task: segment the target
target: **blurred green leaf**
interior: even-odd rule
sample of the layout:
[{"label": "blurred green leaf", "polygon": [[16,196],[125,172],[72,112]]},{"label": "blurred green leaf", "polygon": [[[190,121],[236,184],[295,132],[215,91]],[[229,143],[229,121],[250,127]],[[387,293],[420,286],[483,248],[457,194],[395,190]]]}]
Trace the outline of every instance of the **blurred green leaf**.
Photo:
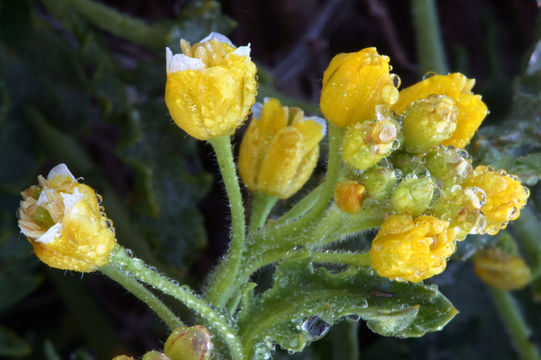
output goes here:
[{"label": "blurred green leaf", "polygon": [[12,331],[0,325],[0,356],[13,357],[22,357],[28,355],[31,351],[31,347],[27,342]]},{"label": "blurred green leaf", "polygon": [[310,342],[316,340],[325,333],[329,326],[345,316],[358,316],[367,321],[367,325],[374,331],[384,336],[419,337],[428,332],[440,330],[456,315],[457,311],[447,299],[433,286],[394,282],[378,277],[370,269],[350,267],[343,271],[336,273],[322,267],[314,269],[307,252],[282,262],[276,269],[273,287],[253,300],[244,300],[239,316],[239,325],[246,349],[255,348],[256,352],[270,351],[274,342],[291,351],[300,351]]}]

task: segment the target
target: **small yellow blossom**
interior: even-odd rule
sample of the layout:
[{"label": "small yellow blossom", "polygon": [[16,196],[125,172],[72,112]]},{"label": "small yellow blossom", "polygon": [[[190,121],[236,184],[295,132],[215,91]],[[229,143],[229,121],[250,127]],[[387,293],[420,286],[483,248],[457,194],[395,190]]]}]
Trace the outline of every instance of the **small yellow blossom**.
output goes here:
[{"label": "small yellow blossom", "polygon": [[498,248],[493,248],[485,250],[481,250],[477,252],[474,258],[474,269],[477,276],[484,282],[501,290],[516,290],[522,288],[530,282],[531,278],[531,270],[521,257],[507,253]]},{"label": "small yellow blossom", "polygon": [[526,204],[529,194],[528,188],[522,186],[519,179],[515,176],[508,174],[502,170],[496,171],[486,166],[482,165],[475,168],[473,172],[464,182],[462,186],[478,187],[483,190],[486,195],[486,201],[481,209],[486,218],[486,227],[485,232],[490,235],[495,235],[502,229],[506,228],[509,221],[517,219],[520,215],[520,211]]},{"label": "small yellow blossom", "polygon": [[242,180],[251,191],[259,191],[285,199],[297,192],[306,182],[315,168],[319,154],[319,143],[326,131],[326,124],[324,120],[318,117],[304,117],[303,111],[297,108],[290,108],[283,106],[277,99],[269,98],[262,104],[255,104],[253,118],[242,140],[239,153],[239,170]]},{"label": "small yellow blossom", "polygon": [[184,54],[173,54],[170,49],[166,47],[166,65],[167,79],[165,93],[165,101],[171,115],[176,124],[190,135],[201,140],[206,140],[231,134],[247,117],[255,100],[256,90],[257,85],[255,80],[256,66],[250,59],[250,46],[236,48],[227,37],[217,33],[212,34],[191,47],[186,40],[181,40],[181,47]]},{"label": "small yellow blossom", "polygon": [[174,330],[168,338],[164,346],[164,353],[172,360],[209,360],[212,356],[213,344],[211,340],[211,336],[207,328],[201,325],[196,325],[189,327],[181,327]]},{"label": "small yellow blossom", "polygon": [[395,86],[393,77],[389,72],[389,57],[378,54],[376,48],[372,47],[363,49],[355,53],[343,53],[335,56],[324,73],[320,103],[321,111],[328,120],[338,126],[344,128],[366,120],[373,120],[376,116],[376,105],[390,105],[396,102],[398,98],[398,91]]},{"label": "small yellow blossom", "polygon": [[22,233],[26,236],[33,246],[35,254],[46,264],[55,268],[85,272],[95,271],[97,267],[105,265],[109,262],[109,256],[116,243],[112,222],[107,217],[101,204],[101,197],[89,186],[79,183],[64,164],[60,164],[52,169],[46,178],[38,176],[39,185],[33,185],[21,193],[23,199],[20,204],[19,215],[19,226]]},{"label": "small yellow blossom", "polygon": [[447,75],[434,75],[400,91],[399,100],[390,108],[399,114],[403,113],[409,105],[418,100],[427,98],[431,95],[444,95],[452,99],[458,109],[458,113],[456,121],[456,129],[448,140],[443,141],[443,145],[447,146],[451,145],[457,148],[463,148],[468,144],[488,112],[486,106],[482,100],[480,95],[475,95],[471,91],[475,83],[475,79],[469,79],[460,73],[454,73]]},{"label": "small yellow blossom", "polygon": [[334,193],[334,199],[336,204],[339,208],[345,212],[350,213],[356,213],[361,209],[363,201],[363,195],[365,191],[365,187],[357,182],[353,180],[348,180],[337,183]]},{"label": "small yellow blossom", "polygon": [[359,123],[347,128],[345,132],[342,147],[342,156],[345,163],[354,168],[360,170],[365,170],[369,168],[391,153],[399,144],[397,138],[399,130],[398,124],[390,118],[384,118],[377,120],[372,120]]},{"label": "small yellow blossom", "polygon": [[380,276],[399,281],[419,282],[442,272],[446,266],[446,259],[454,253],[456,248],[453,230],[448,227],[448,223],[431,216],[422,216],[415,218],[409,215],[402,214],[389,216],[383,223],[372,243],[370,254],[371,265]]}]

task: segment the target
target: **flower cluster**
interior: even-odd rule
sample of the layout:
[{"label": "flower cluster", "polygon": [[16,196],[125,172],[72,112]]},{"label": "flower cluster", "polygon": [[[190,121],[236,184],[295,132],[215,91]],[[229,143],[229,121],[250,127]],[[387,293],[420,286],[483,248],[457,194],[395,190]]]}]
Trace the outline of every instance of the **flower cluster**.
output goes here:
[{"label": "flower cluster", "polygon": [[505,227],[509,221],[517,218],[528,197],[528,189],[522,186],[518,178],[482,165],[474,169],[469,154],[464,150],[487,114],[487,109],[480,96],[471,92],[475,82],[459,73],[427,76],[421,81],[398,92],[399,79],[389,71],[389,58],[379,54],[373,47],[355,53],[337,55],[331,62],[324,76],[321,97],[321,109],[326,118],[345,131],[342,149],[343,162],[349,167],[345,181],[336,185],[335,204],[347,213],[361,210],[363,200],[379,201],[378,206],[386,208],[388,214],[372,244],[370,256],[372,266],[379,275],[395,280],[417,282],[442,272],[445,268],[447,258],[454,253],[457,241],[463,240],[469,233],[486,233],[492,235]]}]

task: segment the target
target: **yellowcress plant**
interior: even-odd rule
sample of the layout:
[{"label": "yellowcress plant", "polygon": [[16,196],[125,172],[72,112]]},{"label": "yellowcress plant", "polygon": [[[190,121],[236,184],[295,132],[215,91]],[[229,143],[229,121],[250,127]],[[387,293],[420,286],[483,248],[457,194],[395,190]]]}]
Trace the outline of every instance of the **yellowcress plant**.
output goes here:
[{"label": "yellowcress plant", "polygon": [[[101,205],[101,199],[92,188],[78,182],[63,163],[52,169],[46,178],[39,176],[38,183],[22,192],[19,226],[32,245],[37,256],[50,267],[83,272],[98,270],[113,278],[146,302],[169,324],[182,324],[172,312],[139,282],[146,283],[184,303],[207,326],[179,327],[165,343],[164,352],[151,351],[142,359],[208,359],[213,349],[212,337],[218,343],[217,354],[233,359],[266,358],[274,341],[297,352],[301,343],[315,340],[311,326],[318,318],[310,317],[291,331],[298,331],[295,345],[284,345],[276,327],[266,331],[261,324],[273,324],[273,317],[252,325],[253,317],[272,316],[272,311],[261,310],[246,318],[253,296],[250,275],[262,267],[298,256],[306,256],[314,262],[346,265],[357,271],[371,267],[391,287],[414,289],[415,284],[443,272],[459,241],[467,240],[467,234],[496,234],[519,215],[530,194],[517,177],[484,165],[473,168],[472,159],[465,149],[488,112],[480,96],[472,92],[475,81],[462,74],[434,75],[399,91],[400,79],[390,72],[390,59],[371,48],[335,56],[324,73],[320,104],[325,119],[307,115],[299,108],[283,106],[278,99],[270,98],[256,104],[256,65],[250,60],[250,46],[235,47],[224,35],[213,33],[193,46],[181,39],[181,55],[166,49],[166,69],[165,102],[175,123],[188,134],[200,140],[207,140],[214,146],[230,202],[233,227],[230,250],[210,276],[204,295],[199,295],[146,266],[116,243],[114,230]],[[529,281],[528,268],[515,256],[492,250],[475,256],[475,270],[482,280],[504,289],[518,288]],[[286,213],[267,219],[277,199],[287,199],[301,190],[313,172],[320,154],[320,144],[329,129],[329,153],[325,180]],[[251,119],[240,144],[238,166],[241,180],[253,195],[249,232],[245,229],[244,208],[229,138],[251,113]],[[327,245],[371,228],[379,228],[368,252],[343,253],[324,250]],[[374,330],[386,334],[400,333],[407,325],[392,333],[376,323],[393,311],[385,309],[376,321],[358,303],[355,308]],[[404,307],[414,315],[423,311],[419,301]],[[441,323],[441,327],[457,313],[451,305]],[[320,281],[341,276],[319,271]],[[265,296],[253,302],[264,309]],[[287,287],[288,282],[276,280],[278,286]],[[354,301],[337,298],[328,302]],[[408,321],[423,321],[409,315]],[[366,300],[363,306],[377,306]],[[435,329],[428,328],[415,336]]]}]

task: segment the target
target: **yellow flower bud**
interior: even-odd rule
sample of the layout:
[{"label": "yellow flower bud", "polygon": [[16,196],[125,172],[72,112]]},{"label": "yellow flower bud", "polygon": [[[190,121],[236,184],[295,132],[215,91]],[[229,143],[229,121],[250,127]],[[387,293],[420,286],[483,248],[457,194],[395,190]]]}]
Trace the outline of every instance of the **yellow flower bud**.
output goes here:
[{"label": "yellow flower bud", "polygon": [[409,215],[402,214],[389,216],[383,223],[372,243],[370,254],[371,265],[378,275],[394,280],[418,282],[443,272],[446,266],[446,259],[454,253],[456,248],[453,230],[448,227],[448,223],[431,216],[422,216],[415,218]]},{"label": "yellow flower bud", "polygon": [[181,327],[174,330],[168,338],[164,346],[164,353],[172,360],[206,360],[210,359],[212,355],[213,345],[209,331],[203,325],[196,325],[191,327]]},{"label": "yellow flower bud", "polygon": [[440,146],[427,153],[424,157],[426,163],[426,167],[430,172],[445,188],[449,188],[455,185],[462,183],[466,177],[472,173],[473,169],[470,157],[466,151],[462,149],[459,150],[453,147],[448,147]]},{"label": "yellow flower bud", "polygon": [[339,208],[345,212],[350,213],[356,213],[361,209],[363,201],[363,195],[365,191],[365,187],[357,182],[353,180],[348,180],[337,183],[334,193],[334,199],[336,204]]},{"label": "yellow flower bud", "polygon": [[464,181],[463,186],[478,187],[483,190],[486,195],[486,201],[481,210],[486,218],[486,228],[485,232],[490,235],[494,235],[502,229],[506,228],[509,221],[517,219],[520,215],[520,211],[526,204],[529,194],[529,189],[521,185],[520,180],[516,176],[508,174],[502,170],[496,171],[486,166],[482,165],[475,168],[472,174]]},{"label": "yellow flower bud", "polygon": [[377,165],[364,172],[361,176],[362,182],[366,189],[366,192],[368,196],[377,200],[383,199],[389,196],[397,181],[397,172],[400,171],[378,166]]},{"label": "yellow flower bud", "polygon": [[389,74],[389,57],[378,54],[377,49],[372,47],[363,49],[355,53],[344,53],[336,55],[331,61],[324,74],[320,102],[321,111],[327,119],[336,125],[343,128],[354,125],[355,123],[374,119],[376,115],[376,105],[390,105],[396,102],[398,98],[398,91],[395,86],[394,77]]},{"label": "yellow flower bud", "polygon": [[457,148],[463,148],[468,144],[488,112],[486,106],[482,100],[480,95],[475,95],[471,91],[475,83],[475,79],[469,79],[459,72],[447,75],[436,75],[425,79],[411,86],[400,91],[399,99],[391,108],[396,112],[401,115],[410,104],[421,99],[424,99],[433,94],[446,96],[453,100],[458,110],[456,129],[448,140],[443,141],[443,145],[447,146],[451,145]]},{"label": "yellow flower bud", "polygon": [[152,350],[154,351],[150,351],[144,354],[142,360],[173,360],[164,354],[160,352],[156,351]]},{"label": "yellow flower bud", "polygon": [[411,174],[402,179],[402,180],[393,192],[391,196],[391,208],[398,213],[406,213],[415,216],[422,214],[428,207],[431,203],[434,191],[434,181],[429,177],[421,177]]},{"label": "yellow flower bud", "polygon": [[424,99],[418,100],[410,104],[402,115],[404,136],[404,148],[411,153],[424,153],[448,139],[454,132],[456,128],[456,121],[458,109],[454,104],[453,100],[443,95],[432,95]]},{"label": "yellow flower bud", "polygon": [[181,46],[183,54],[173,54],[170,49],[166,47],[166,63],[167,79],[165,91],[165,101],[171,115],[176,124],[190,135],[201,140],[206,140],[217,137],[231,134],[246,118],[255,99],[257,85],[255,80],[256,66],[250,59],[250,46],[236,48],[227,37],[217,33],[212,34],[191,47],[186,40],[181,40]]},{"label": "yellow flower bud", "polygon": [[346,129],[342,146],[342,154],[344,162],[355,169],[364,170],[369,168],[388,155],[400,145],[397,139],[398,131],[398,124],[393,120],[389,118],[384,118],[379,120],[374,120],[358,123]]},{"label": "yellow flower bud", "polygon": [[498,248],[492,248],[478,251],[474,257],[474,270],[478,277],[484,282],[501,290],[516,290],[522,288],[530,282],[531,278],[531,270],[521,257],[507,253]]},{"label": "yellow flower bud", "polygon": [[85,272],[93,271],[109,262],[109,256],[116,243],[113,225],[107,217],[101,204],[101,198],[91,187],[79,183],[63,163],[51,169],[46,179],[38,175],[39,185],[30,187],[21,193],[23,199],[20,204],[19,215],[19,226],[22,233],[26,236],[33,246],[35,254],[46,264],[55,268]]},{"label": "yellow flower bud", "polygon": [[285,199],[296,193],[306,182],[315,168],[319,154],[319,143],[326,131],[326,125],[325,120],[318,117],[304,117],[303,110],[282,106],[278,99],[270,98],[263,105],[259,104],[254,105],[254,115],[241,143],[238,162],[241,179],[251,191],[259,191]]}]

